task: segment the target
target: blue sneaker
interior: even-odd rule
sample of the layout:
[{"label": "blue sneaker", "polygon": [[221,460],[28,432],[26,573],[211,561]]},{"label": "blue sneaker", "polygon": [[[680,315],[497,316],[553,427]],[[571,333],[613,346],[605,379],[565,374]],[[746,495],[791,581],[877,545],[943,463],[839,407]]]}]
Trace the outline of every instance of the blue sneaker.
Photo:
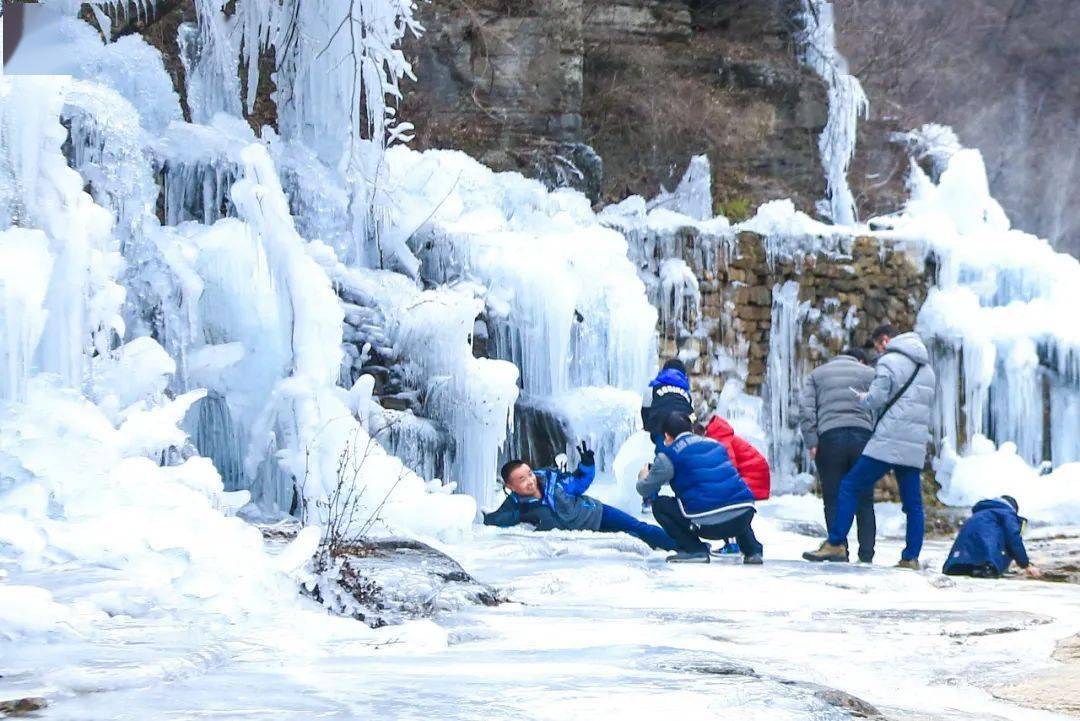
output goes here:
[{"label": "blue sneaker", "polygon": [[741,551],[739,545],[733,541],[728,541],[720,551],[720,555],[741,555]]}]

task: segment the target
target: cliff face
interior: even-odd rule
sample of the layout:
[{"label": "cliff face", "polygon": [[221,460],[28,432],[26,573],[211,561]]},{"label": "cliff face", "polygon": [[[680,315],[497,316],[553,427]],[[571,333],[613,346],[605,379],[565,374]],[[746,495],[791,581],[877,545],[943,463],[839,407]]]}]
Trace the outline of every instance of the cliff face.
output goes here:
[{"label": "cliff face", "polygon": [[[435,0],[420,7],[427,34],[410,48],[419,80],[406,99],[404,114],[417,125],[421,147],[461,147],[496,169],[513,170],[583,189],[595,201],[611,202],[635,193],[652,197],[662,185],[674,186],[692,154],[707,154],[713,166],[715,209],[739,220],[765,200],[788,197],[808,213],[826,192],[816,143],[827,115],[825,87],[797,58],[798,3],[787,0],[487,0],[467,4],[459,0]],[[876,148],[862,155],[853,182],[863,214],[895,210],[901,199],[903,161],[894,147],[875,142]]]},{"label": "cliff face", "polygon": [[[714,210],[739,221],[768,199],[789,198],[809,214],[826,191],[817,143],[828,113],[825,89],[819,78],[800,64],[795,36],[800,29],[797,0],[435,0],[418,7],[426,33],[405,48],[419,80],[406,84],[402,116],[417,125],[416,148],[444,147],[464,150],[496,170],[517,170],[555,186],[568,185],[582,189],[594,202],[607,203],[634,193],[649,197],[676,184],[692,155],[706,153],[714,171]],[[887,138],[902,124],[878,120],[863,125],[850,179],[862,217],[894,210],[903,202],[904,155]],[[153,15],[126,14],[113,24],[113,36],[138,32],[161,51],[184,104],[184,69],[177,40],[180,23],[195,21],[194,0],[159,0]],[[255,129],[276,123],[268,56],[250,120]]]},{"label": "cliff face", "polygon": [[838,44],[867,90],[874,119],[888,118],[910,128],[930,121],[952,125],[965,145],[980,148],[985,158],[992,191],[1017,227],[1050,239],[1059,250],[1080,254],[1080,216],[1074,211],[1080,202],[1080,76],[1074,71],[1080,62],[1080,4],[1072,0],[958,0],[930,3],[899,3],[892,0],[835,0]]}]

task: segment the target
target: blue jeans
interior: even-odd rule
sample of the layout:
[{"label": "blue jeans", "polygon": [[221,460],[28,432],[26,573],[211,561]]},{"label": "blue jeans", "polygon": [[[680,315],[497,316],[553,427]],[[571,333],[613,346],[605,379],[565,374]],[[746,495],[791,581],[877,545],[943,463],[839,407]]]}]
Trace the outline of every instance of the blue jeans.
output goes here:
[{"label": "blue jeans", "polygon": [[625,533],[640,539],[654,549],[659,548],[670,551],[677,550],[678,545],[661,527],[643,522],[616,508],[603,504],[600,527],[596,530],[602,532]]},{"label": "blue jeans", "polygon": [[862,454],[848,473],[841,479],[835,514],[829,534],[829,543],[835,545],[846,545],[849,532],[853,523],[860,496],[873,488],[876,482],[890,470],[894,471],[898,481],[903,510],[906,515],[906,545],[900,557],[905,560],[918,559],[923,543],[925,522],[921,491],[920,469],[888,463]]}]

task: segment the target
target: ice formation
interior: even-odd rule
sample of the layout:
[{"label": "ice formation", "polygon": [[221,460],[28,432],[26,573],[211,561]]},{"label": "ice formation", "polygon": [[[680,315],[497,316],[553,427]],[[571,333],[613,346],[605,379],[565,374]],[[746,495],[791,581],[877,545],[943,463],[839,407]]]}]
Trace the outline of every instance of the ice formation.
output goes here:
[{"label": "ice formation", "polygon": [[[363,474],[369,511],[392,493],[383,511],[386,528],[428,533],[456,530],[474,514],[469,496],[483,504],[495,500],[495,471],[502,456],[522,442],[509,438],[518,396],[543,409],[566,453],[587,434],[606,465],[637,422],[636,395],[653,369],[656,317],[618,233],[603,227],[579,193],[550,191],[518,175],[496,174],[459,153],[419,153],[386,147],[408,135],[409,126],[394,117],[398,81],[410,72],[397,43],[416,28],[408,4],[384,3],[305,5],[250,2],[230,9],[210,0],[197,3],[198,24],[179,28],[191,123],[185,122],[159,56],[136,35],[103,45],[90,27],[67,16],[54,19],[56,36],[80,47],[80,58],[60,68],[80,80],[57,80],[50,93],[25,94],[18,78],[2,90],[26,95],[28,110],[4,102],[3,148],[11,153],[0,211],[6,214],[0,253],[28,271],[0,284],[5,341],[3,398],[20,401],[37,371],[59,372],[68,387],[85,391],[111,421],[122,422],[131,399],[115,387],[125,373],[154,376],[160,386],[144,412],[174,396],[187,399],[185,418],[163,417],[159,439],[183,446],[178,422],[200,452],[213,461],[228,492],[248,492],[252,518],[290,513],[318,523],[341,476],[341,456],[360,453],[373,469]],[[276,72],[279,130],[252,131],[241,112],[252,109],[261,53],[272,47],[281,55]],[[376,380],[361,371],[383,357],[396,364],[385,372],[407,385],[385,409],[373,395]],[[56,213],[41,174],[61,179],[73,201]],[[423,482],[438,477],[467,494],[449,502]],[[44,171],[17,152],[37,144],[50,145]],[[246,88],[237,86],[234,59],[243,52],[248,71]],[[68,161],[58,152],[65,135],[60,119],[71,129]],[[336,30],[362,22],[366,41]],[[486,339],[486,357],[473,357],[476,338]],[[336,73],[315,72],[332,53]],[[112,359],[91,370],[89,355]],[[153,338],[157,351],[147,353],[140,343]]]},{"label": "ice formation", "polygon": [[892,221],[893,229],[883,234],[904,239],[930,257],[936,269],[935,283],[919,316],[918,329],[931,340],[931,350],[941,379],[938,403],[938,435],[963,450],[979,435],[1014,443],[1020,456],[1030,465],[1051,460],[1055,465],[1080,460],[1080,332],[1070,310],[1080,302],[1080,265],[1074,257],[1054,252],[1046,241],[1012,228],[1000,206],[991,197],[981,156],[973,149],[953,150],[935,184],[918,165],[911,168],[912,197],[904,214]]},{"label": "ice formation", "polygon": [[769,410],[769,425],[770,458],[776,480],[776,492],[805,491],[806,487],[799,487],[795,462],[799,446],[797,423],[798,417],[797,400],[802,378],[807,370],[796,350],[801,338],[803,321],[810,305],[799,300],[800,287],[796,281],[787,281],[781,285],[777,284],[772,290],[771,322],[766,383],[763,396]]},{"label": "ice formation", "polygon": [[948,505],[969,506],[985,498],[1009,494],[1020,503],[1021,514],[1039,525],[1074,524],[1080,517],[1080,463],[1074,461],[1059,465],[1048,473],[1040,473],[1039,469],[1032,468],[1017,452],[1017,444],[1007,441],[998,446],[984,436],[979,435],[972,438],[965,456],[959,456],[950,444],[946,445],[937,464],[937,477],[942,486],[939,496]]},{"label": "ice formation", "polygon": [[691,158],[686,170],[674,192],[668,191],[662,187],[660,193],[648,203],[648,210],[663,209],[699,221],[708,220],[714,218],[711,167],[707,155],[696,155]]},{"label": "ice formation", "polygon": [[848,70],[847,61],[836,49],[835,40],[834,8],[832,2],[825,0],[801,0],[803,28],[800,39],[805,64],[824,80],[828,94],[828,111],[827,124],[819,139],[819,150],[826,178],[828,197],[826,202],[820,204],[819,211],[838,225],[850,226],[857,222],[856,206],[847,178],[848,168],[856,147],[858,120],[867,116],[870,105],[860,83]]}]

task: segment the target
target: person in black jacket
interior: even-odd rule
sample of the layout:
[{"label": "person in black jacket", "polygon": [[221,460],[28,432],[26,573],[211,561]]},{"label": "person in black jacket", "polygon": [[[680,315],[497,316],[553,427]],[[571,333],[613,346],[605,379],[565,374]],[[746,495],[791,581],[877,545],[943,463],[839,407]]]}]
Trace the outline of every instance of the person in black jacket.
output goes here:
[{"label": "person in black jacket", "polygon": [[664,447],[663,423],[674,412],[684,413],[694,421],[693,400],[690,391],[690,385],[686,368],[683,362],[676,358],[666,361],[657,376],[649,383],[650,397],[640,410],[644,429],[649,433],[658,454]]},{"label": "person in black jacket", "polygon": [[[676,357],[665,362],[660,372],[649,384],[649,396],[641,410],[643,428],[649,433],[656,454],[662,453],[665,446],[663,428],[664,421],[674,412],[686,414],[692,422],[696,420],[694,413],[692,396],[690,392],[690,385],[685,364]],[[642,513],[650,512],[655,496],[647,496],[643,498]]]},{"label": "person in black jacket", "polygon": [[1022,537],[1023,519],[1018,514],[1018,503],[1013,497],[1007,496],[982,500],[972,508],[972,515],[963,525],[944,565],[943,572],[948,575],[963,575],[984,578],[998,578],[1005,572],[1013,561],[1030,576],[1037,578],[1042,575],[1038,568],[1030,563]]}]

